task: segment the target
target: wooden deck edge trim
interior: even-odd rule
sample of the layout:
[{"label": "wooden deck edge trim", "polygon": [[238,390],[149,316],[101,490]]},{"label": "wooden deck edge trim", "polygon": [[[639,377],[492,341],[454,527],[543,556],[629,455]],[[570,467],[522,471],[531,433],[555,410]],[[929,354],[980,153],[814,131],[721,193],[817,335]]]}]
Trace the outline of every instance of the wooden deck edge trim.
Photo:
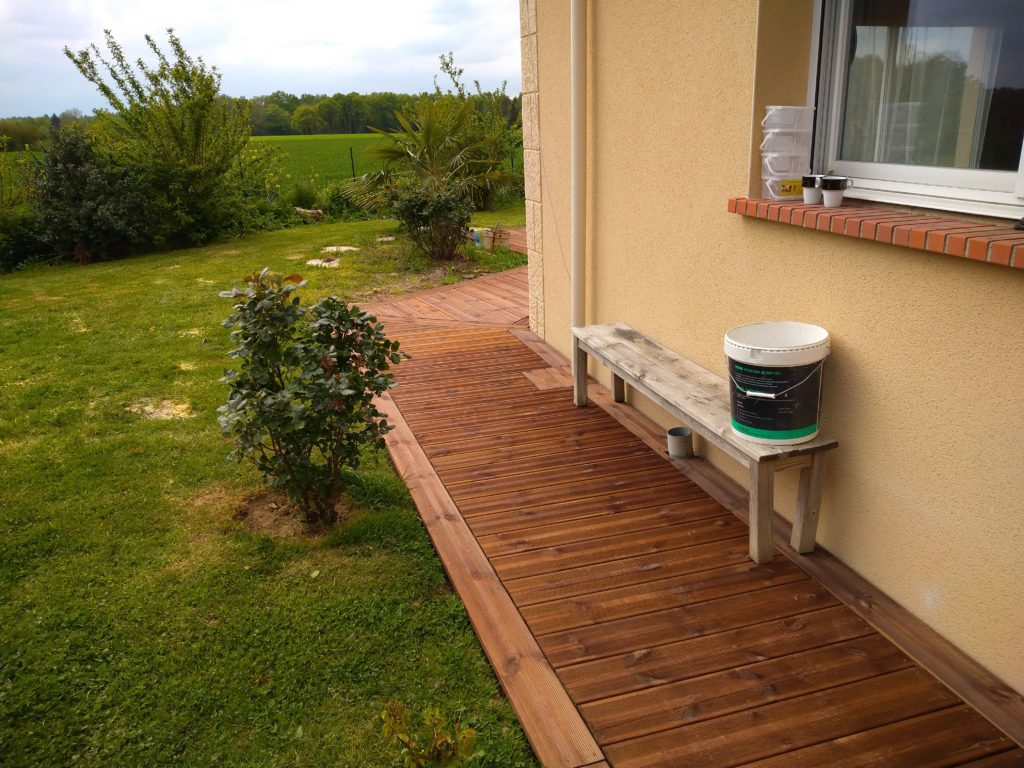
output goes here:
[{"label": "wooden deck edge trim", "polygon": [[[363,310],[375,316],[380,323],[395,325],[404,324],[410,326],[420,327],[434,331],[447,328],[460,330],[470,325],[473,329],[502,331],[507,330],[509,324],[499,324],[480,322],[474,322],[450,320],[431,320],[402,318],[378,315],[379,310],[376,304],[359,305]],[[409,330],[403,329],[402,333],[408,336]]]},{"label": "wooden deck edge trim", "polygon": [[504,691],[517,714],[528,740],[541,763],[548,768],[580,768],[604,764],[604,755],[564,688],[423,451],[394,401],[386,393],[375,402],[394,427],[385,437],[388,450],[400,475],[407,484],[418,511],[452,584],[463,602],[473,627]]},{"label": "wooden deck edge trim", "polygon": [[489,286],[493,283],[501,284],[515,281],[521,276],[525,277],[527,270],[526,265],[511,269],[497,272],[482,273],[472,278],[467,278],[456,283],[445,284],[417,290],[407,294],[395,295],[366,304],[377,303],[381,304],[393,302],[399,302],[403,299],[414,298],[421,298],[426,295],[432,295],[438,293],[443,293],[451,290],[461,282],[472,283]]},{"label": "wooden deck edge trim", "polygon": [[[774,543],[778,551],[796,564],[862,618],[1019,745],[1024,746],[1024,697],[975,660],[820,546],[813,553],[802,555],[789,546],[791,524],[776,513],[773,520]],[[744,522],[748,522],[748,492],[702,458],[671,460],[667,455],[663,429],[631,405],[615,403],[608,389],[590,379],[587,395],[599,406],[678,468]],[[511,331],[553,367],[568,364],[568,360],[531,331]]]}]

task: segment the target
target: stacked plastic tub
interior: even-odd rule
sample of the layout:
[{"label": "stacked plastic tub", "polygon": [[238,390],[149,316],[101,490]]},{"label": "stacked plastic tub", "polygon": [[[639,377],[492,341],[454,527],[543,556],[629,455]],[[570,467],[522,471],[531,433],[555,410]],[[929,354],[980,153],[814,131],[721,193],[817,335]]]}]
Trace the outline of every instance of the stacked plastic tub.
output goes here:
[{"label": "stacked plastic tub", "polygon": [[761,145],[762,157],[762,197],[770,199],[800,198],[802,194],[802,175],[810,173],[811,142],[814,108],[808,107],[775,105],[766,107],[766,114],[762,122],[764,137]]}]

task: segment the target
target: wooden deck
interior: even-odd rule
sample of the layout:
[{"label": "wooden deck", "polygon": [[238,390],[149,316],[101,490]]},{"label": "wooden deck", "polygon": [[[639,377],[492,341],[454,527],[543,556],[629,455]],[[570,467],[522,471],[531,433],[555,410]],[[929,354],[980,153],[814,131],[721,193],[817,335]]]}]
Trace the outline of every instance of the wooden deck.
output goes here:
[{"label": "wooden deck", "polygon": [[[787,547],[781,522],[775,539],[781,554],[762,566],[747,559],[747,527],[732,509],[744,509],[743,493],[699,460],[669,461],[659,448],[660,432],[630,408],[616,405],[594,384],[590,394],[601,407],[574,408],[565,361],[525,329],[526,272],[519,269],[368,306],[412,357],[397,368],[398,386],[382,404],[398,428],[388,435],[389,450],[409,485],[436,548],[538,756],[545,766],[701,766],[977,766],[1024,766],[1024,750],[918,665],[863,618],[880,617],[889,636],[899,640],[928,633],[852,577],[824,586],[833,563],[825,552],[802,558]],[[985,713],[1009,731],[1022,703],[970,663],[961,689],[974,686],[1005,700],[1006,707]]]}]

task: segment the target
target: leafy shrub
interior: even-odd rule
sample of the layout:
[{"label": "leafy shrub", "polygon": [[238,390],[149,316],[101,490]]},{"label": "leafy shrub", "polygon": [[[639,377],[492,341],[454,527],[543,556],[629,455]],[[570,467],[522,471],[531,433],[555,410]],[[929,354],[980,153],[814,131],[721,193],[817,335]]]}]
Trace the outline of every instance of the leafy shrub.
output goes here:
[{"label": "leafy shrub", "polygon": [[12,154],[8,152],[10,141],[8,136],[0,134],[0,212],[10,211],[24,204],[27,197],[28,188],[26,177],[29,170],[23,160],[15,160]]},{"label": "leafy shrub", "polygon": [[458,257],[469,225],[472,204],[470,191],[455,178],[442,182],[429,182],[421,183],[411,179],[399,179],[388,188],[387,199],[394,216],[419,250],[433,259],[446,260]]},{"label": "leafy shrub", "polygon": [[365,220],[376,217],[373,213],[363,210],[350,200],[346,193],[344,182],[334,182],[325,186],[321,193],[321,208],[334,220],[345,221]]},{"label": "leafy shrub", "polygon": [[317,186],[309,179],[296,181],[293,186],[290,195],[290,201],[293,206],[309,209],[316,207],[318,201],[319,193]]},{"label": "leafy shrub", "polygon": [[8,138],[0,135],[0,272],[10,271],[25,263],[36,260],[45,254],[47,250],[42,241],[42,229],[36,210],[29,205],[32,170],[23,155],[21,159],[16,160],[8,152]]},{"label": "leafy shrub", "polygon": [[14,209],[0,210],[0,272],[8,272],[20,267],[48,258],[52,255],[43,240],[42,224],[36,212],[32,209],[23,206]]},{"label": "leafy shrub", "polygon": [[372,399],[394,385],[389,366],[402,360],[398,342],[389,341],[374,317],[334,297],[322,299],[306,311],[293,292],[306,283],[297,275],[283,277],[266,270],[246,277],[247,289],[234,288],[219,295],[235,300],[234,312],[225,322],[235,347],[229,354],[240,362],[238,371],[229,371],[223,380],[230,384],[228,402],[219,408],[221,429],[236,441],[230,459],[251,461],[274,488],[285,492],[311,522],[337,520],[336,504],[344,491],[343,470],[358,466],[361,445],[378,442],[391,427]]},{"label": "leafy shrub", "polygon": [[294,212],[281,188],[281,181],[283,177],[281,152],[278,148],[251,143],[236,160],[229,177],[228,213],[224,226],[225,233],[235,235],[283,227],[294,220]]},{"label": "leafy shrub", "polygon": [[142,244],[151,244],[161,234],[148,225],[160,212],[148,181],[132,170],[115,166],[100,154],[93,139],[77,127],[62,129],[51,135],[50,143],[43,155],[34,190],[45,242],[62,258],[74,257],[79,263],[123,257]]},{"label": "leafy shrub", "polygon": [[392,738],[402,746],[401,755],[406,768],[439,768],[460,766],[474,754],[475,731],[471,728],[465,728],[456,723],[449,729],[445,719],[438,709],[429,708],[424,711],[422,725],[417,729],[413,728],[410,715],[400,702],[392,702],[380,715],[383,722],[382,730],[386,737]]}]

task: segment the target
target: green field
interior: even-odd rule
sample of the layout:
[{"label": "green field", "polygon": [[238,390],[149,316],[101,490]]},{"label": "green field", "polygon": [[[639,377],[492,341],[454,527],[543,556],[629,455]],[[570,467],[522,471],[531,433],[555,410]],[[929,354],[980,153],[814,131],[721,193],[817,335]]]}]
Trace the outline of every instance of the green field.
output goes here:
[{"label": "green field", "polygon": [[376,134],[335,134],[331,135],[287,136],[265,136],[253,137],[253,141],[260,144],[279,148],[284,156],[285,170],[296,180],[314,179],[319,187],[324,185],[376,170],[381,166],[378,162],[364,156],[365,150],[381,140]]},{"label": "green field", "polygon": [[[322,187],[330,183],[377,170],[381,163],[365,155],[365,150],[383,140],[375,134],[333,134],[329,135],[277,136],[264,136],[252,137],[253,142],[279,148],[284,156],[284,167],[294,180],[315,179],[318,186]],[[522,151],[520,148],[514,160],[515,169],[522,170]]]}]

